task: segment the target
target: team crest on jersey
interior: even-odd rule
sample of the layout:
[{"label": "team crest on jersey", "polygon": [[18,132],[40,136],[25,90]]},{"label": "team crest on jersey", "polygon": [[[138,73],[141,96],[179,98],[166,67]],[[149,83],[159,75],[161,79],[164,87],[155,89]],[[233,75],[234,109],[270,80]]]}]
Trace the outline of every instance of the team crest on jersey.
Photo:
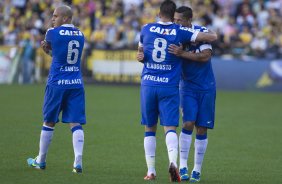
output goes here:
[{"label": "team crest on jersey", "polygon": [[176,35],[176,29],[166,29],[155,26],[153,26],[150,28],[150,32],[155,32],[159,34],[168,35]]}]

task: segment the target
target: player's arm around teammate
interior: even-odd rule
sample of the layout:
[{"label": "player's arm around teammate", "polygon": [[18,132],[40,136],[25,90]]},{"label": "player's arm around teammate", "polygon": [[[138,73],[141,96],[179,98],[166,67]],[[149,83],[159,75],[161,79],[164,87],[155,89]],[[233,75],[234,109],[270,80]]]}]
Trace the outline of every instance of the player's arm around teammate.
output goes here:
[{"label": "player's arm around teammate", "polygon": [[[198,42],[212,42],[217,40],[218,38],[217,34],[215,34],[217,33],[210,30],[209,31],[205,33],[201,32],[200,31],[195,41]],[[207,33],[209,34],[206,34]]]},{"label": "player's arm around teammate", "polygon": [[[208,93],[198,93],[197,91],[185,92],[185,91],[180,84],[180,95],[183,118],[182,130],[179,137],[180,161],[180,174],[181,180],[189,180],[192,182],[196,182],[200,181],[201,170],[205,153],[207,148],[208,141],[207,136],[207,128],[205,124],[200,124],[204,121],[209,124],[213,126],[214,122],[214,115],[215,93],[211,92],[212,96]],[[212,53],[211,49],[205,49],[198,53],[186,51],[184,51],[182,46],[170,45],[168,51],[174,54],[185,59],[183,62],[186,60],[201,63],[205,63],[210,62],[211,57]],[[190,178],[188,172],[188,162],[189,152],[192,140],[192,134],[195,126],[196,130],[196,137],[194,146],[195,148],[194,163],[194,167],[192,171]],[[201,101],[197,96],[200,95],[202,99],[206,99],[207,98],[211,100],[203,100],[203,104],[199,101]],[[208,120],[202,120],[206,118],[211,118]],[[190,75],[190,72],[185,74]],[[184,84],[185,82],[183,79],[182,81]]]},{"label": "player's arm around teammate", "polygon": [[[169,45],[168,52],[175,55],[183,58],[182,73],[180,85],[180,93],[182,113],[183,117],[182,116],[183,121],[182,130],[179,137],[180,157],[180,170],[181,180],[190,180],[192,182],[198,182],[200,178],[202,164],[208,141],[207,136],[207,128],[213,128],[214,120],[215,89],[215,82],[210,61],[212,54],[212,48],[210,44],[205,42],[197,42],[184,47],[180,43],[180,47],[174,44]],[[208,32],[207,29],[201,26],[192,25],[192,21],[193,13],[191,8],[187,7],[181,7],[176,10],[174,17],[175,22],[187,27],[199,30],[202,32]],[[188,173],[188,165],[187,165],[190,148],[192,140],[192,133],[195,126],[196,128],[194,167],[190,179]],[[208,31],[212,34],[215,34],[211,31]]]},{"label": "player's arm around teammate", "polygon": [[194,60],[192,61],[201,62],[208,62],[212,55],[212,51],[210,49],[206,49],[198,53],[184,51],[184,49],[182,45],[178,46],[174,44],[170,44],[168,49],[170,53],[174,54],[185,59]]}]

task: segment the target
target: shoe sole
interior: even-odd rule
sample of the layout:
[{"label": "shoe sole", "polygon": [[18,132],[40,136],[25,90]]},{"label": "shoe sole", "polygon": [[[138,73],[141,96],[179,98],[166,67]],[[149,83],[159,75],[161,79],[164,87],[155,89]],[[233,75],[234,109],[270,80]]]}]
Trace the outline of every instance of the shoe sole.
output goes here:
[{"label": "shoe sole", "polygon": [[201,180],[194,179],[190,179],[190,183],[197,183]]},{"label": "shoe sole", "polygon": [[74,168],[72,172],[76,174],[82,174],[82,169],[76,169]]},{"label": "shoe sole", "polygon": [[47,167],[43,167],[31,165],[30,167],[40,170],[45,170],[46,168]]},{"label": "shoe sole", "polygon": [[170,178],[171,183],[172,182],[181,182],[181,180],[178,170],[173,164],[172,162],[169,168]]},{"label": "shoe sole", "polygon": [[45,164],[45,166],[41,166],[37,164],[34,164],[34,159],[32,159],[33,163],[30,163],[31,158],[29,158],[28,160],[27,158],[27,163],[29,167],[34,168],[40,170],[45,170],[46,166]]},{"label": "shoe sole", "polygon": [[191,174],[190,183],[196,183],[200,182],[200,176],[199,174],[196,178],[194,177],[193,176],[193,171]]},{"label": "shoe sole", "polygon": [[181,178],[181,181],[189,181],[189,178]]},{"label": "shoe sole", "polygon": [[153,174],[149,175],[150,176],[146,175],[144,178],[144,180],[149,181],[157,179],[155,178],[157,177]]}]

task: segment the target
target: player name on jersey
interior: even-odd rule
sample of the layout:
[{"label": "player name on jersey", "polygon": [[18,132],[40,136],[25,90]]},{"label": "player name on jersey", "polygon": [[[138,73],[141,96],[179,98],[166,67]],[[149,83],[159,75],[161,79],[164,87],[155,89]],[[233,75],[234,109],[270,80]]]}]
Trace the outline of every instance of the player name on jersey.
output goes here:
[{"label": "player name on jersey", "polygon": [[73,66],[61,66],[60,71],[63,72],[78,72],[79,71],[79,67]]},{"label": "player name on jersey", "polygon": [[151,69],[164,70],[171,70],[172,68],[172,66],[170,65],[157,64],[153,63],[146,63],[146,67]]},{"label": "player name on jersey", "polygon": [[59,33],[60,35],[65,36],[82,36],[84,35],[80,32],[82,31],[74,30],[60,30]]}]

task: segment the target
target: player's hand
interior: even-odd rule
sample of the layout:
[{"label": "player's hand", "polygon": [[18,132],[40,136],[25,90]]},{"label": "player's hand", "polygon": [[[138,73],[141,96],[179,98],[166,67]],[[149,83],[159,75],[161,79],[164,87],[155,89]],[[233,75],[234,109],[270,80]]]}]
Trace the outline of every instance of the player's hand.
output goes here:
[{"label": "player's hand", "polygon": [[41,47],[45,53],[49,54],[50,50],[51,50],[51,46],[48,44],[46,40],[42,40],[44,41],[41,41]]},{"label": "player's hand", "polygon": [[174,44],[170,44],[168,48],[168,52],[177,56],[180,56],[184,53],[183,46],[181,43],[180,46],[178,46]]},{"label": "player's hand", "polygon": [[143,52],[139,52],[138,50],[136,57],[137,60],[142,63],[145,61],[143,61],[144,59],[144,53]]}]

